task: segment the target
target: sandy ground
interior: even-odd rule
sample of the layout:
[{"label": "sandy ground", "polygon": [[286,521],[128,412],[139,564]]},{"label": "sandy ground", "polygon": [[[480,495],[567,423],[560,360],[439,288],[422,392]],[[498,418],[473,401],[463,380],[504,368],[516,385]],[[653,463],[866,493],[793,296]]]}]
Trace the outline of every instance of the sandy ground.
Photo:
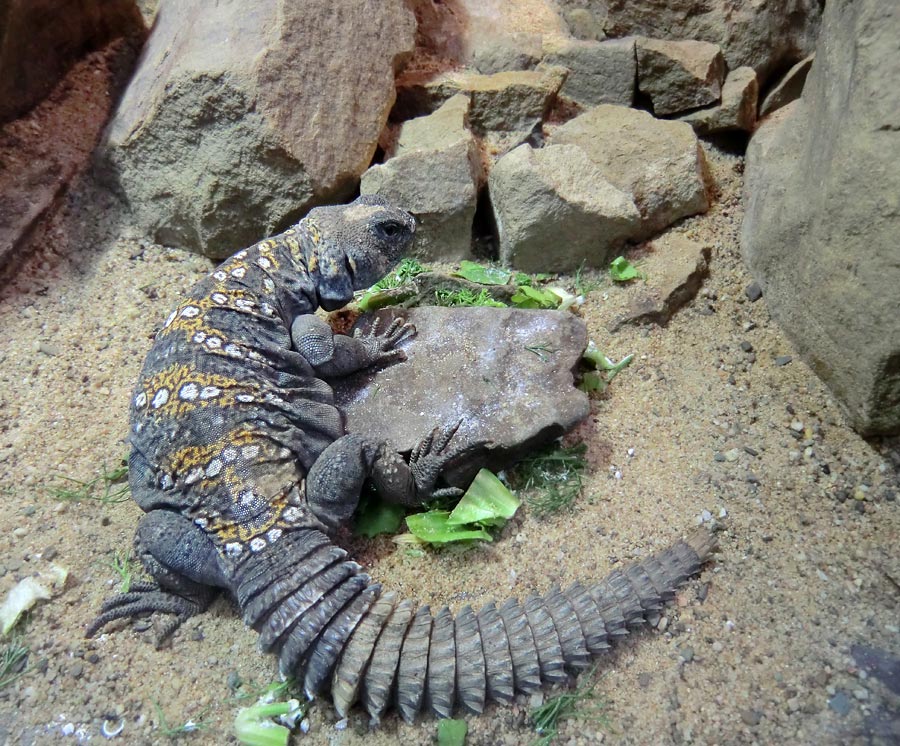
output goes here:
[{"label": "sandy ground", "polygon": [[[375,578],[411,597],[454,608],[604,574],[617,565],[665,545],[696,524],[703,511],[727,514],[720,552],[668,611],[665,629],[634,635],[601,661],[595,691],[605,706],[606,723],[576,718],[563,724],[558,743],[668,744],[897,743],[898,696],[853,660],[851,645],[862,644],[900,653],[900,562],[898,558],[898,442],[867,443],[850,431],[832,397],[798,358],[779,366],[774,360],[794,352],[761,302],[749,303],[743,292],[750,279],[739,258],[741,159],[710,149],[712,170],[721,194],[710,212],[678,228],[713,246],[710,276],[699,296],[664,329],[628,327],[611,336],[605,327],[640,290],[601,278],[582,311],[597,344],[613,358],[634,352],[636,360],[592,406],[592,415],[577,433],[588,443],[591,472],[575,512],[539,520],[523,509],[496,543],[470,551],[408,556],[386,539],[352,545]],[[202,257],[142,243],[119,204],[87,177],[69,194],[63,210],[35,231],[29,256],[0,291],[0,592],[3,597],[20,579],[57,563],[70,571],[64,590],[34,610],[20,628],[20,640],[30,648],[26,673],[0,692],[0,744],[100,741],[103,720],[125,721],[116,743],[167,743],[163,726],[202,721],[203,729],[180,736],[190,744],[228,744],[237,702],[229,685],[239,677],[246,689],[277,680],[275,661],[256,652],[255,639],[225,600],[188,622],[169,646],[156,651],[150,633],[125,626],[89,641],[82,631],[118,581],[110,564],[115,552],[127,552],[140,510],[131,502],[61,501],[54,495],[63,475],[88,481],[116,465],[126,452],[126,402],[151,336],[184,290],[211,268]],[[430,744],[437,729],[432,718],[408,727],[392,716],[373,733],[360,712],[340,731],[328,704],[316,704],[309,713],[310,732],[294,741],[313,744]],[[469,744],[529,743],[536,737],[526,724],[529,700],[508,708],[490,707],[483,717],[469,717]]]}]

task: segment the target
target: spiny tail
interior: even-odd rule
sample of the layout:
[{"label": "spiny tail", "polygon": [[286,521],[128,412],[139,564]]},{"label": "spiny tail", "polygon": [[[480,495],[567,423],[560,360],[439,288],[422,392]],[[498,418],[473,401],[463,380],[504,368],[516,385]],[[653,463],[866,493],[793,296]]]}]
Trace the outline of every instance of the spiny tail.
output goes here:
[{"label": "spiny tail", "polygon": [[476,612],[466,605],[454,618],[446,606],[433,616],[428,608],[383,592],[323,534],[310,528],[290,538],[294,547],[280,547],[277,566],[258,567],[243,578],[237,598],[247,623],[259,631],[261,648],[279,655],[281,673],[296,677],[311,698],[330,687],[336,709],[343,717],[358,700],[376,723],[391,705],[410,723],[424,707],[439,717],[449,717],[457,707],[479,715],[488,700],[509,703],[517,692],[531,692],[546,684],[566,681],[568,673],[582,670],[618,636],[658,620],[661,608],[687,579],[697,573],[715,547],[714,534],[702,527],[673,546],[614,572],[592,586],[576,583],[563,590],[555,586],[544,596],[531,595],[522,603],[512,598],[498,607],[493,601]]}]

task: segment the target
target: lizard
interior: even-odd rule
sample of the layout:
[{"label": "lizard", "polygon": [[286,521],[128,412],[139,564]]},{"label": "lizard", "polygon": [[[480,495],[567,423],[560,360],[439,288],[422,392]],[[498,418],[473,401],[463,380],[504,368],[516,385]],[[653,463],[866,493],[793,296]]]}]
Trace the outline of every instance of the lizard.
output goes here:
[{"label": "lizard", "polygon": [[234,599],[246,624],[258,631],[260,649],[278,655],[281,674],[295,677],[311,700],[328,689],[341,717],[360,701],[376,724],[391,706],[409,722],[425,707],[439,717],[450,717],[457,707],[478,715],[489,700],[509,703],[517,693],[564,681],[629,630],[650,623],[679,586],[698,571],[715,547],[714,535],[702,527],[672,546],[587,585],[579,583],[538,596],[486,604],[477,612],[467,605],[454,616],[446,606],[436,614],[375,584],[333,539],[357,507],[363,482],[370,479],[384,499],[410,506],[461,491],[438,484],[441,472],[450,464],[488,442],[457,443],[458,422],[439,425],[404,459],[388,445],[345,432],[327,380],[362,369],[400,361],[416,329],[399,321],[364,335],[335,335],[315,310],[336,310],[389,272],[413,243],[414,217],[375,196],[362,196],[350,204],[315,208],[289,230],[237,252],[191,289],[161,327],[146,358],[130,406],[129,487],[144,513],[135,533],[135,550],[151,580],[134,583],[129,591],[109,598],[85,633],[90,638],[111,622],[154,611],[166,615],[157,644],[224,591]]}]

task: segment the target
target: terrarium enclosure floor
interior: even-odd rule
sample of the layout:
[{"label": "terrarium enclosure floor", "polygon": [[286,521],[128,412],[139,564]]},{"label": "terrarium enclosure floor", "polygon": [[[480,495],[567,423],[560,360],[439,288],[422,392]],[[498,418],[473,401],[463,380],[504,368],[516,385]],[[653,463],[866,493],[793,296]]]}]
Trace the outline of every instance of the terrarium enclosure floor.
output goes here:
[{"label": "terrarium enclosure floor", "polygon": [[[667,616],[667,629],[634,635],[601,660],[595,692],[606,707],[606,725],[579,718],[563,723],[559,743],[849,743],[897,712],[897,696],[856,667],[849,650],[855,642],[898,652],[898,503],[886,500],[895,479],[887,452],[897,444],[867,444],[849,429],[832,397],[799,358],[778,366],[776,358],[794,353],[762,301],[750,304],[743,291],[751,280],[739,257],[741,158],[708,149],[719,196],[708,214],[686,221],[677,229],[712,245],[711,272],[700,295],[665,327],[626,327],[612,336],[605,327],[640,291],[640,284],[616,286],[601,272],[586,272],[585,280],[598,282],[580,310],[598,347],[615,359],[633,352],[635,360],[593,404],[591,416],[574,435],[587,443],[590,471],[575,510],[539,520],[525,506],[492,545],[410,556],[387,539],[350,542],[357,559],[383,584],[436,607],[471,605],[603,575],[625,562],[668,544],[695,525],[704,511],[725,516],[719,556],[680,595]],[[110,565],[114,552],[128,552],[139,512],[137,505],[58,501],[52,494],[62,475],[89,481],[124,457],[128,399],[151,336],[184,291],[212,266],[202,257],[141,242],[120,205],[87,177],[71,191],[61,212],[38,228],[17,274],[0,289],[0,537],[0,596],[20,578],[56,562],[70,570],[65,590],[30,613],[20,637],[31,649],[28,672],[0,692],[0,743],[55,743],[66,724],[98,743],[103,717],[125,718],[121,744],[165,743],[159,710],[170,726],[201,720],[206,728],[181,737],[186,744],[227,744],[237,703],[227,683],[237,675],[247,687],[277,681],[275,660],[257,652],[255,638],[224,599],[185,624],[170,645],[155,651],[151,634],[120,625],[91,641],[82,632],[118,581]],[[361,712],[338,732],[331,707],[321,703],[310,710],[311,731],[298,744],[430,744],[437,728],[430,716],[409,727],[393,716],[371,733]],[[490,706],[483,717],[469,717],[469,744],[527,743],[536,738],[524,723],[532,702],[525,698],[512,708]],[[827,703],[841,693],[850,710],[843,716]],[[870,500],[856,501],[852,493],[865,484]]]}]

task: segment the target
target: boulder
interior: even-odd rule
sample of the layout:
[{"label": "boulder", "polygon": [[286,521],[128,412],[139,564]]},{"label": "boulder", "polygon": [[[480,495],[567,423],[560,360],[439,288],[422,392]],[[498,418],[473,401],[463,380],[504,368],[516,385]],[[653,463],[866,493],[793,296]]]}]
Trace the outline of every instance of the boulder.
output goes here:
[{"label": "boulder", "polygon": [[602,267],[626,239],[640,231],[641,216],[630,194],[615,187],[605,178],[603,171],[585,157],[584,151],[573,145],[551,145],[538,150],[522,145],[498,160],[489,176],[489,191],[499,238],[501,263],[528,272],[557,271],[574,271],[583,263]]},{"label": "boulder", "polygon": [[634,38],[599,42],[590,41],[566,40],[545,51],[542,64],[563,67],[569,71],[559,94],[586,108],[605,103],[631,106],[634,98],[637,68]]},{"label": "boulder", "polygon": [[413,49],[415,19],[402,0],[310,0],[301,4],[275,0],[262,0],[251,7],[237,0],[222,0],[213,12],[201,0],[161,0],[153,30],[136,73],[110,125],[100,153],[101,172],[128,201],[140,226],[157,242],[194,249],[220,258],[298,219],[311,205],[349,195],[371,159],[394,99],[394,65]]},{"label": "boulder", "polygon": [[642,222],[640,232],[633,238],[647,238],[680,218],[707,211],[709,205],[704,178],[705,158],[701,145],[691,127],[686,123],[656,119],[647,112],[611,105],[601,105],[582,114],[556,129],[551,135],[550,143],[577,145],[598,168],[603,176],[616,187],[632,196],[641,214]]},{"label": "boulder", "polygon": [[795,63],[813,51],[821,18],[822,0],[793,0],[789,2],[732,0],[646,0],[642,2],[631,0],[559,0],[564,14],[575,8],[587,9],[609,37],[640,35],[652,38],[677,40],[694,39],[718,44],[721,48],[729,69],[750,65],[755,69],[761,82],[765,82],[771,73]]},{"label": "boulder", "polygon": [[764,300],[811,368],[821,377],[844,408],[853,426],[865,436],[900,432],[900,256],[897,239],[900,232],[900,94],[895,82],[900,79],[900,7],[877,0],[831,0],[826,4],[821,38],[801,99],[773,113],[753,136],[747,153],[742,250],[749,267],[764,290]]},{"label": "boulder", "polygon": [[693,240],[681,234],[668,233],[653,241],[649,246],[650,252],[641,263],[641,270],[645,275],[645,281],[635,287],[636,296],[625,314],[616,318],[609,326],[610,331],[616,331],[625,324],[653,324],[665,326],[678,310],[694,299],[709,271],[710,246]]},{"label": "boulder", "polygon": [[542,58],[542,40],[540,34],[519,32],[520,33],[478,34],[472,39],[472,64],[479,73],[490,75],[498,72],[533,69]]},{"label": "boulder", "polygon": [[402,127],[394,156],[383,164],[373,166],[362,176],[360,190],[362,194],[378,194],[414,214],[418,221],[414,252],[418,257],[432,261],[455,261],[471,257],[472,228],[481,176],[481,158],[477,143],[463,123],[469,101],[466,96],[460,95],[452,98],[433,114],[406,122]]},{"label": "boulder", "polygon": [[768,115],[800,97],[815,55],[811,54],[793,66],[780,78],[766,95],[758,110],[760,118]]},{"label": "boulder", "polygon": [[406,92],[408,100],[404,107],[412,106],[411,110],[432,111],[454,95],[463,93],[470,99],[469,126],[479,135],[492,131],[507,132],[530,132],[545,118],[564,82],[566,73],[561,67],[539,70],[509,71],[486,75],[462,71],[455,71],[435,77],[414,90],[409,88]]},{"label": "boulder", "polygon": [[146,32],[141,14],[135,0],[5,0],[0,6],[0,124],[20,116],[44,98],[77,60],[86,54],[119,37],[131,37],[135,45],[139,45]]},{"label": "boulder", "polygon": [[722,83],[725,75],[725,63],[718,45],[700,41],[671,41],[639,37],[636,43],[638,82],[638,90],[650,98],[655,116],[664,116],[716,103],[720,100]]},{"label": "boulder", "polygon": [[721,103],[715,106],[691,112],[677,118],[690,124],[698,134],[704,135],[737,130],[752,132],[755,126],[758,97],[758,85],[755,71],[750,67],[741,67],[729,73],[722,87]]},{"label": "boulder", "polygon": [[493,308],[422,307],[409,310],[387,309],[361,317],[358,326],[366,329],[378,317],[382,328],[399,316],[416,325],[417,335],[403,344],[407,360],[372,371],[364,371],[335,382],[335,401],[345,414],[347,430],[379,441],[386,440],[399,452],[408,452],[435,427],[462,422],[456,437],[460,442],[490,440],[492,444],[486,454],[467,460],[463,471],[451,476],[451,481],[464,484],[483,466],[499,471],[536,447],[545,444],[574,427],[589,413],[588,396],[574,386],[573,373],[588,342],[584,322],[567,312]]}]

